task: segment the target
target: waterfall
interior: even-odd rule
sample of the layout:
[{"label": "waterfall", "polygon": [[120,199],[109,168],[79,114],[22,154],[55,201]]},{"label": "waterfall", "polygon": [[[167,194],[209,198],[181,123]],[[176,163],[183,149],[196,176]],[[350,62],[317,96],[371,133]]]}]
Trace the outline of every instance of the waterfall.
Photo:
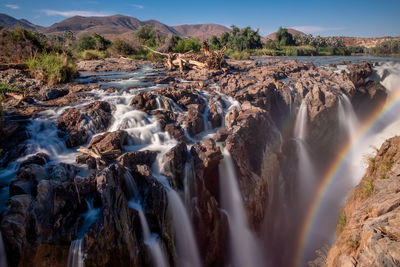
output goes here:
[{"label": "waterfall", "polygon": [[315,181],[315,176],[314,167],[311,160],[309,153],[307,149],[305,141],[307,136],[307,121],[308,113],[307,106],[304,100],[301,104],[296,118],[294,134],[295,140],[297,146],[298,160],[298,174],[300,178],[298,182],[300,191],[299,189],[298,195],[300,203],[306,203],[310,196],[311,189],[313,188]]},{"label": "waterfall", "polygon": [[308,114],[307,105],[304,100],[303,100],[300,106],[297,116],[296,120],[295,125],[294,133],[296,138],[302,141],[305,141],[307,129],[307,118]]},{"label": "waterfall", "polygon": [[359,126],[359,123],[357,117],[355,113],[352,105],[349,99],[345,94],[341,93],[339,97],[338,108],[338,110],[339,122],[341,126],[345,131],[352,142],[353,144],[356,140],[356,132]]},{"label": "waterfall", "polygon": [[4,242],[3,241],[1,231],[0,234],[0,265],[1,267],[5,267],[8,266],[7,260],[7,256],[5,250]]},{"label": "waterfall", "polygon": [[94,222],[98,220],[100,212],[100,208],[94,208],[94,203],[93,205],[94,200],[92,198],[90,199],[85,199],[88,209],[82,216],[83,216],[84,220],[83,224],[78,234],[78,238],[83,238],[84,235],[87,230]]},{"label": "waterfall", "polygon": [[202,266],[198,252],[196,241],[190,220],[185,207],[179,196],[175,190],[167,188],[167,193],[169,206],[171,211],[178,251],[178,257],[179,261],[178,265],[184,267],[188,266],[193,267],[198,267]]},{"label": "waterfall", "polygon": [[247,266],[255,267],[256,266],[263,266],[261,256],[259,252],[256,240],[248,225],[247,217],[234,168],[234,165],[230,153],[224,147],[222,152],[224,157],[219,166],[220,187],[220,191],[222,203],[222,208],[226,210],[228,216],[231,244],[232,265],[236,267]]},{"label": "waterfall", "polygon": [[157,240],[157,235],[152,235],[149,227],[148,222],[143,212],[141,205],[133,201],[130,201],[128,206],[136,210],[137,210],[139,215],[143,234],[144,243],[149,247],[152,257],[154,266],[159,267],[167,267],[168,265],[164,254]]},{"label": "waterfall", "polygon": [[82,249],[83,239],[80,239],[72,241],[69,251],[67,267],[84,267],[83,254]]},{"label": "waterfall", "polygon": [[125,171],[124,175],[124,179],[126,184],[126,188],[128,192],[129,198],[129,199],[133,199],[137,200],[139,196],[139,192],[137,188],[137,186],[135,182],[133,177],[132,176],[129,171]]}]

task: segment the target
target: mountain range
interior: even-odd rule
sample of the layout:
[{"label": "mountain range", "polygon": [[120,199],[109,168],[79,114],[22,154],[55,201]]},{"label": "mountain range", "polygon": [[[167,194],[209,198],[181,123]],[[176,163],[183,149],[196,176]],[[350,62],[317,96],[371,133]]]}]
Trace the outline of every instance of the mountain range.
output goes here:
[{"label": "mountain range", "polygon": [[44,33],[45,34],[62,34],[64,31],[69,30],[73,32],[78,36],[89,33],[95,32],[110,38],[123,35],[126,36],[132,33],[142,26],[147,25],[151,25],[157,29],[161,35],[167,35],[172,34],[184,37],[196,37],[202,40],[206,39],[214,35],[219,35],[224,32],[230,31],[230,29],[222,25],[216,24],[189,24],[174,26],[169,26],[158,21],[154,20],[150,20],[142,21],[132,17],[121,15],[117,15],[101,17],[87,17],[77,16],[71,17],[47,27],[36,25],[24,19],[17,19],[5,14],[0,14],[0,26],[11,28],[17,25]]}]

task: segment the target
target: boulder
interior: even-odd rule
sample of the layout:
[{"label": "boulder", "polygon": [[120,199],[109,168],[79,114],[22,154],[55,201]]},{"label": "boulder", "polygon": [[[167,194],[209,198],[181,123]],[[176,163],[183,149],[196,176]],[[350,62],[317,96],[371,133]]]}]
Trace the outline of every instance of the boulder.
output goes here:
[{"label": "boulder", "polygon": [[154,162],[157,155],[157,152],[146,150],[145,151],[141,151],[129,152],[125,153],[116,159],[122,165],[130,169],[134,169],[137,165],[146,165],[150,167],[153,163]]},{"label": "boulder", "polygon": [[80,109],[76,108],[72,108],[68,109],[58,118],[57,125],[60,130],[66,132],[65,140],[67,147],[73,147],[81,145],[87,142],[90,134],[93,134],[106,131],[111,124],[113,117],[111,113],[111,106],[107,102],[101,101],[96,101]]},{"label": "boulder", "polygon": [[204,130],[204,120],[200,110],[199,105],[195,104],[190,104],[192,105],[188,105],[188,111],[186,119],[186,125],[189,135],[193,137]]},{"label": "boulder", "polygon": [[65,88],[49,88],[43,87],[39,92],[40,99],[44,101],[52,100],[57,98],[62,97],[68,94],[69,92],[69,90]]}]

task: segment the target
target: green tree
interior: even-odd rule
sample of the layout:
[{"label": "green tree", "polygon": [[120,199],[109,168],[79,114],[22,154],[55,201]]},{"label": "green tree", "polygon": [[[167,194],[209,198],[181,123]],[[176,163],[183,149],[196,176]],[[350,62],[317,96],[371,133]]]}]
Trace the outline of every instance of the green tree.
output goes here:
[{"label": "green tree", "polygon": [[213,50],[217,50],[222,48],[221,42],[220,41],[218,37],[214,35],[209,39],[208,43],[211,49]]},{"label": "green tree", "polygon": [[292,34],[290,34],[286,28],[284,28],[280,27],[277,32],[276,35],[276,40],[279,45],[279,46],[283,46],[294,45],[295,44],[293,38]]},{"label": "green tree", "polygon": [[184,53],[189,51],[198,52],[199,52],[201,48],[201,44],[198,38],[185,38],[184,39],[180,39],[174,49],[175,52],[180,53]]},{"label": "green tree", "polygon": [[139,38],[140,41],[145,44],[152,47],[156,47],[158,44],[160,40],[158,31],[153,26],[149,25],[143,25],[145,26],[141,26],[135,33],[135,37]]}]

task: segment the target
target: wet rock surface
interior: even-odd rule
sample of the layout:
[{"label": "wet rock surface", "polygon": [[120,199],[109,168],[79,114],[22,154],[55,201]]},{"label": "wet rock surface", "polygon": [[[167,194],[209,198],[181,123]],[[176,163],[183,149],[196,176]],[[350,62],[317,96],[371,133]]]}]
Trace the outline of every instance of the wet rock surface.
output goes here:
[{"label": "wet rock surface", "polygon": [[[109,103],[102,101],[97,101],[93,103],[83,107],[82,109],[72,108],[67,110],[59,117],[57,122],[58,128],[66,133],[65,140],[67,147],[73,147],[78,146],[84,144],[88,140],[90,132],[95,133],[102,132],[106,131],[111,124],[113,118],[111,112],[111,106]],[[88,125],[90,126],[84,129],[84,125]]]},{"label": "wet rock surface", "polygon": [[[171,266],[177,266],[179,258],[175,245],[177,233],[173,234],[168,190],[176,190],[183,200],[191,221],[203,266],[222,266],[230,264],[229,215],[221,209],[221,195],[219,165],[223,157],[220,146],[224,146],[231,154],[250,229],[260,234],[262,225],[275,215],[279,189],[279,177],[283,175],[293,189],[296,184],[292,178],[296,159],[285,155],[293,150],[291,125],[301,103],[306,103],[310,130],[306,141],[317,156],[322,150],[328,159],[342,139],[333,131],[337,125],[338,100],[342,93],[359,106],[358,113],[363,114],[371,106],[379,105],[386,97],[385,89],[377,82],[369,79],[372,73],[371,64],[347,65],[348,72],[340,73],[308,63],[273,60],[264,63],[252,60],[242,62],[231,61],[226,72],[201,70],[184,73],[168,72],[162,76],[150,75],[142,80],[148,84],[164,84],[149,90],[137,90],[141,85],[134,85],[123,92],[133,96],[128,101],[115,97],[121,89],[111,87],[106,90],[109,98],[105,102],[89,91],[101,88],[97,85],[70,84],[61,88],[46,88],[35,81],[23,80],[24,74],[18,71],[0,72],[0,79],[11,80],[37,95],[22,101],[8,100],[6,110],[27,118],[53,107],[66,107],[57,119],[58,134],[69,148],[75,149],[85,144],[86,153],[74,156],[77,166],[64,163],[52,162],[54,155],[37,153],[26,158],[19,164],[15,179],[9,185],[9,200],[0,218],[0,226],[11,266],[46,264],[66,265],[70,243],[77,239],[84,224],[84,213],[89,209],[86,199],[92,199],[94,208],[99,210],[98,218],[82,233],[85,266],[148,266],[153,264],[148,245],[145,245],[141,217],[130,201],[139,203],[150,228]],[[362,246],[368,247],[368,252],[358,250],[347,255],[353,260],[362,262],[376,254],[377,245],[371,241],[370,234],[378,239],[392,258],[376,258],[376,262],[397,259],[395,236],[397,192],[385,190],[385,195],[373,201],[384,201],[379,208],[372,207],[376,221],[366,218],[369,225],[361,228],[369,234],[359,234]],[[28,138],[24,133],[26,125],[19,122],[5,121],[2,117],[0,142],[9,151],[16,150],[14,160],[24,154],[25,147],[13,148]],[[142,62],[121,58],[78,62],[80,70],[91,72],[136,70]],[[116,114],[123,116],[133,111],[141,115],[111,130],[110,126],[117,120]],[[375,188],[397,187],[397,179],[374,180]],[[82,177],[77,177],[81,167],[91,170]],[[379,226],[379,237],[371,230]],[[214,132],[203,138],[204,130]],[[160,147],[168,142],[168,151]],[[132,183],[137,191],[132,197]],[[170,188],[159,177],[164,176]],[[81,103],[93,98],[94,102]],[[343,255],[340,260],[350,260]],[[334,254],[332,262],[338,261]],[[133,124],[137,129],[128,129]],[[126,105],[122,111],[117,108]]]}]

